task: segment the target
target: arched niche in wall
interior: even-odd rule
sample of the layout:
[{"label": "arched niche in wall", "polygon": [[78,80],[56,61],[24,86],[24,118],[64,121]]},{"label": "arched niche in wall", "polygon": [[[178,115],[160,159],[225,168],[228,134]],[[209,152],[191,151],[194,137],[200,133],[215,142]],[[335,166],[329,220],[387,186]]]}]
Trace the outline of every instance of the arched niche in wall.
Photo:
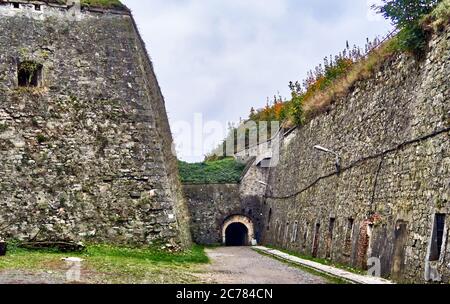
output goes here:
[{"label": "arched niche in wall", "polygon": [[224,245],[233,246],[246,246],[257,245],[255,234],[254,223],[249,217],[241,215],[234,215],[227,218],[224,222],[222,226],[222,241]]}]

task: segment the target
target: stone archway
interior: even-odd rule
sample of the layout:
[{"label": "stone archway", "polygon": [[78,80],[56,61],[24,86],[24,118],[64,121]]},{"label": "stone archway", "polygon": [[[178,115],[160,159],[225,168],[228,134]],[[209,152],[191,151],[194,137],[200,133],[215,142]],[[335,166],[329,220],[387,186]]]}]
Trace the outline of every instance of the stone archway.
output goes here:
[{"label": "stone archway", "polygon": [[255,237],[255,233],[253,221],[249,218],[245,216],[239,215],[235,215],[226,219],[222,227],[222,240],[224,245],[231,246],[247,246],[258,245]]}]

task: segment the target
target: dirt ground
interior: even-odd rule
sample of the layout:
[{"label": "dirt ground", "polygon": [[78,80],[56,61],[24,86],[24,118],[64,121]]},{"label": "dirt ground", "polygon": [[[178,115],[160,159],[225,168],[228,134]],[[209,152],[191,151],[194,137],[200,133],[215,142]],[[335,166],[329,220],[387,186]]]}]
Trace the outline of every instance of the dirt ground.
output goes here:
[{"label": "dirt ground", "polygon": [[[134,284],[171,283],[205,283],[213,284],[217,283],[226,284],[325,284],[330,283],[327,279],[307,272],[274,259],[260,254],[248,247],[220,247],[205,250],[210,259],[210,264],[200,264],[191,268],[169,269],[157,268],[148,273],[152,279],[141,278],[137,281],[132,275],[113,279],[114,275],[107,272],[98,272],[83,266],[81,270],[81,280],[73,282],[67,280],[67,268],[63,261],[54,261],[42,269],[30,270],[13,269],[0,271],[0,284],[65,284],[69,283],[86,284],[130,283]],[[162,275],[161,279],[155,280],[156,275]]]},{"label": "dirt ground", "polygon": [[204,271],[201,275],[202,280],[211,283],[236,284],[326,284],[329,282],[324,278],[311,274],[302,270],[258,253],[253,250],[249,247],[220,247],[212,249],[205,249],[212,262],[205,267]]}]

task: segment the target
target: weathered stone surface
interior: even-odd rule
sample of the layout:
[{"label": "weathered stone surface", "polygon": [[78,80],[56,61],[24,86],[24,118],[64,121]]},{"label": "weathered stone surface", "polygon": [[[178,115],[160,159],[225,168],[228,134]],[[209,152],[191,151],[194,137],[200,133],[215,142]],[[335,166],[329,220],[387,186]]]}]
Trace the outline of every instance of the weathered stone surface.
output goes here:
[{"label": "weathered stone surface", "polygon": [[19,245],[20,247],[33,250],[42,249],[56,249],[62,252],[81,252],[85,250],[86,248],[82,243],[68,242],[47,242],[43,241],[45,242],[26,242]]},{"label": "weathered stone surface", "polygon": [[[375,257],[381,260],[381,275],[405,282],[423,282],[427,279],[437,278],[450,283],[450,270],[447,264],[450,257],[450,249],[447,244],[448,228],[450,224],[450,131],[450,28],[431,39],[429,52],[425,61],[419,62],[404,54],[385,63],[379,72],[371,78],[357,83],[349,95],[336,101],[327,112],[314,119],[307,125],[295,131],[295,137],[282,146],[279,165],[270,170],[264,216],[267,229],[263,229],[263,243],[270,244],[308,254],[316,253],[319,257],[328,257],[335,261],[361,267],[366,267],[367,258]],[[428,262],[430,245],[435,213],[447,214],[441,257],[439,261]],[[335,174],[334,157],[314,149],[314,145],[321,145],[338,152],[342,159],[342,173]]]},{"label": "weathered stone surface", "polygon": [[192,237],[195,242],[201,244],[217,244],[222,243],[222,228],[227,219],[235,215],[240,215],[245,216],[252,220],[255,228],[255,237],[258,242],[261,238],[262,229],[261,224],[262,207],[261,199],[255,196],[249,196],[240,191],[240,184],[210,184],[208,185],[184,185],[183,188],[189,205],[189,209],[191,216],[191,225]]},{"label": "weathered stone surface", "polygon": [[[178,247],[188,245],[190,241],[187,210],[178,179],[177,162],[171,150],[172,140],[162,95],[150,61],[131,15],[125,11],[117,13],[78,11],[76,17],[64,7],[55,8],[44,6],[40,13],[24,6],[13,11],[9,3],[0,3],[0,182],[0,234],[7,238],[50,240],[84,240],[144,244],[160,242]],[[35,88],[18,87],[17,71],[19,62],[31,60],[43,65],[42,86]]]}]

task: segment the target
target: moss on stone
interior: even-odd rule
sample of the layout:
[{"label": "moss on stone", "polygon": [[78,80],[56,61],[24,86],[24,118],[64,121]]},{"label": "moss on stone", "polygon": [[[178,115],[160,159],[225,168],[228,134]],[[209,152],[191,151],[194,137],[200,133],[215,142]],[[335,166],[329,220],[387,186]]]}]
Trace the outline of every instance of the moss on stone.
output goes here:
[{"label": "moss on stone", "polygon": [[0,133],[1,133],[7,130],[8,128],[7,124],[5,123],[6,124],[0,123]]},{"label": "moss on stone", "polygon": [[118,0],[81,0],[81,5],[84,7],[107,8],[108,9],[125,9],[126,7]]},{"label": "moss on stone", "polygon": [[36,138],[39,143],[41,144],[47,141],[48,140],[45,135],[42,134],[38,134]]}]

